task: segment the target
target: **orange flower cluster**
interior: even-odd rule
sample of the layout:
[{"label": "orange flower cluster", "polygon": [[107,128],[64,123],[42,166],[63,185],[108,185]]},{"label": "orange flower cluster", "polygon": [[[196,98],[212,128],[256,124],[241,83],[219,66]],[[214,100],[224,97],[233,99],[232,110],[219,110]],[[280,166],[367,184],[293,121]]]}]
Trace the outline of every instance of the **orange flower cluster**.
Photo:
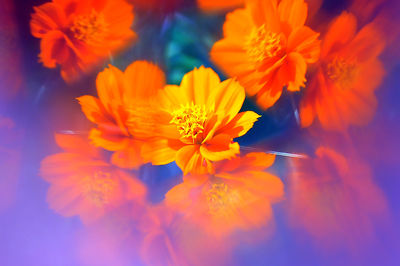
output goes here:
[{"label": "orange flower cluster", "polygon": [[[79,215],[84,223],[92,223],[127,205],[134,205],[137,212],[136,220],[147,225],[143,229],[143,257],[146,261],[153,242],[167,246],[172,261],[176,262],[171,240],[159,232],[160,222],[170,224],[158,212],[174,216],[186,212],[184,207],[191,209],[189,216],[184,218],[200,224],[204,232],[227,236],[237,230],[259,229],[267,225],[272,218],[271,204],[283,199],[283,184],[278,177],[263,171],[273,164],[275,156],[260,152],[240,155],[240,146],[234,139],[247,133],[260,116],[252,111],[240,112],[245,96],[244,88],[232,78],[221,82],[218,76],[212,69],[203,67],[196,68],[184,76],[180,85],[165,85],[164,73],[154,64],[144,61],[135,61],[123,72],[111,65],[99,74],[96,81],[98,98],[88,95],[77,98],[86,118],[96,125],[89,133],[87,139],[73,135],[56,135],[57,144],[65,151],[48,157],[42,161],[41,176],[52,184],[47,194],[50,207],[65,216]],[[155,165],[167,164],[174,161],[182,169],[185,182],[171,189],[166,195],[165,204],[157,208],[146,205],[146,186],[129,171],[150,162]],[[148,219],[162,219],[149,228]],[[230,220],[230,227],[224,226]]]},{"label": "orange flower cluster", "polygon": [[[45,158],[42,163],[40,174],[50,185],[47,198],[50,207],[64,216],[79,215],[84,223],[98,222],[123,208],[128,209],[126,216],[137,228],[142,259],[150,264],[160,264],[160,257],[170,265],[201,265],[205,261],[192,263],[202,255],[188,253],[185,247],[192,239],[177,235],[176,224],[190,231],[184,224],[192,225],[208,235],[216,236],[217,241],[240,231],[249,231],[267,227],[273,220],[272,205],[284,199],[284,185],[280,178],[266,171],[274,163],[275,155],[263,152],[242,153],[238,139],[250,131],[261,116],[253,111],[243,109],[246,95],[255,100],[259,107],[265,110],[275,105],[285,89],[302,97],[299,103],[299,127],[310,127],[317,118],[323,128],[343,133],[351,125],[364,125],[372,119],[377,103],[374,93],[384,77],[383,65],[378,58],[385,46],[383,34],[373,21],[358,28],[356,16],[345,12],[333,20],[327,28],[320,27],[322,34],[307,26],[308,6],[305,0],[256,0],[218,1],[198,0],[199,8],[206,11],[237,9],[227,14],[223,29],[223,38],[214,44],[210,52],[211,61],[227,75],[228,79],[222,80],[212,68],[201,66],[183,75],[180,85],[167,84],[163,70],[155,64],[147,61],[134,61],[123,72],[111,64],[96,76],[97,97],[86,94],[77,98],[84,115],[93,125],[86,136],[56,134],[56,141],[62,152]],[[134,17],[131,5],[122,0],[55,0],[35,8],[31,22],[32,35],[41,39],[40,61],[48,68],[60,67],[62,77],[69,82],[90,71],[137,38],[131,27]],[[291,188],[289,212],[296,218],[297,226],[303,227],[318,239],[324,239],[325,235],[335,234],[353,222],[352,215],[345,220],[330,219],[331,215],[346,216],[350,213],[365,217],[379,212],[385,201],[373,184],[370,172],[365,165],[355,160],[346,160],[345,156],[328,148],[321,147],[316,150],[316,159],[306,157],[295,161],[290,182],[296,185]],[[140,179],[144,164],[164,165],[174,163],[182,170],[183,182],[169,189],[161,203],[155,205],[148,202],[146,185]],[[359,208],[360,202],[368,200],[368,194],[377,198],[377,209]],[[131,1],[143,9],[153,8],[156,1]],[[213,245],[198,236],[197,245]],[[368,219],[364,219],[365,232],[369,232]],[[156,259],[153,255],[158,248],[163,251]],[[355,201],[351,200],[351,191],[355,191]],[[318,8],[322,1],[312,1]]]}]

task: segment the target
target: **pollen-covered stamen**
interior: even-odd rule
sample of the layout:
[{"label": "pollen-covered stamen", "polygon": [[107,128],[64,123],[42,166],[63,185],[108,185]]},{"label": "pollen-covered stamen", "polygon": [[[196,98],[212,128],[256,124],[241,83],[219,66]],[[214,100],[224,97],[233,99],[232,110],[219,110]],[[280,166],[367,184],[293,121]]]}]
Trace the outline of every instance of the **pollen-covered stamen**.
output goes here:
[{"label": "pollen-covered stamen", "polygon": [[248,37],[244,45],[245,51],[252,61],[257,62],[261,62],[266,59],[274,57],[279,55],[279,54],[283,49],[281,37],[279,34],[266,30],[264,23],[263,25],[258,28],[254,28],[251,33]]},{"label": "pollen-covered stamen", "polygon": [[117,185],[115,180],[111,177],[110,173],[106,173],[101,171],[97,171],[91,176],[87,176],[86,184],[83,192],[86,198],[90,200],[93,204],[99,207],[106,205],[110,202],[110,195]]},{"label": "pollen-covered stamen", "polygon": [[227,184],[223,183],[214,183],[210,185],[210,189],[206,193],[208,205],[208,209],[210,214],[217,215],[227,215],[236,209],[238,204],[240,201],[240,195],[236,190],[229,188]]},{"label": "pollen-covered stamen", "polygon": [[73,34],[74,38],[82,41],[88,43],[98,42],[103,40],[105,34],[108,28],[108,26],[102,13],[98,13],[93,9],[90,14],[86,15],[82,15],[75,17],[70,28],[70,29]]},{"label": "pollen-covered stamen", "polygon": [[350,62],[342,58],[335,57],[327,66],[327,74],[330,79],[337,85],[341,87],[342,88],[350,88],[353,83],[357,74],[358,69],[356,63]]},{"label": "pollen-covered stamen", "polygon": [[192,102],[191,104],[182,105],[181,108],[176,110],[171,113],[173,117],[169,123],[174,124],[177,126],[179,132],[183,138],[191,138],[194,144],[198,136],[198,135],[204,132],[204,125],[207,118],[207,113],[204,105],[196,105]]}]

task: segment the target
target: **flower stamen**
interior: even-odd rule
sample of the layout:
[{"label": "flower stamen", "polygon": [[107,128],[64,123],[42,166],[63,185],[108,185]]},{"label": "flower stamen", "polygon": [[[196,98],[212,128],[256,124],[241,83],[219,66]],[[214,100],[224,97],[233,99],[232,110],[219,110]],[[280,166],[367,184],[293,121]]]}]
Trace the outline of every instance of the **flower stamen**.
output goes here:
[{"label": "flower stamen", "polygon": [[279,55],[279,53],[283,50],[281,38],[279,34],[266,30],[264,23],[263,25],[258,28],[253,28],[252,32],[248,37],[244,45],[245,51],[252,61],[257,62],[261,62],[266,59],[274,57]]},{"label": "flower stamen", "polygon": [[207,200],[208,204],[208,207],[210,214],[217,215],[221,216],[229,214],[229,212],[236,209],[237,205],[240,201],[240,196],[237,191],[230,188],[224,183],[213,183],[210,188],[206,193]]},{"label": "flower stamen", "polygon": [[173,117],[169,123],[174,124],[177,126],[179,132],[183,138],[191,138],[194,144],[197,138],[200,134],[204,132],[204,125],[207,118],[207,113],[204,105],[200,106],[201,105],[196,105],[192,102],[191,104],[181,105],[181,108],[172,112]]},{"label": "flower stamen", "polygon": [[74,38],[82,41],[88,43],[98,42],[103,40],[105,33],[107,30],[108,26],[102,13],[97,13],[94,9],[90,14],[86,15],[79,15],[73,20],[72,25],[70,29],[73,34]]},{"label": "flower stamen", "polygon": [[342,58],[335,57],[327,66],[327,73],[328,77],[340,87],[343,88],[347,88],[351,87],[352,83],[353,83],[358,71],[357,66],[356,64],[348,61]]},{"label": "flower stamen", "polygon": [[110,202],[110,193],[116,188],[116,181],[112,178],[110,173],[106,173],[101,171],[97,171],[91,176],[87,176],[87,183],[84,189],[84,193],[85,197],[91,201],[95,205],[99,207],[106,205]]}]

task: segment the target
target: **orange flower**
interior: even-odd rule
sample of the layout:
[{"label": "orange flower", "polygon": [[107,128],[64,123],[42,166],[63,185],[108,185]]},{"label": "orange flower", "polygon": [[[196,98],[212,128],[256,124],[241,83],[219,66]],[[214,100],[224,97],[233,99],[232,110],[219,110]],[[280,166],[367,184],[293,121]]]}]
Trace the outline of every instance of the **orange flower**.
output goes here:
[{"label": "orange flower", "polygon": [[370,168],[355,156],[354,152],[348,152],[341,154],[327,147],[319,147],[316,152],[316,157],[308,159],[297,159],[293,161],[293,171],[290,177],[289,194],[289,211],[293,226],[299,227],[302,231],[306,230],[319,245],[323,244],[325,248],[340,247],[347,245],[345,249],[349,247],[359,248],[374,236],[374,224],[386,216],[387,206],[382,192],[373,182]]},{"label": "orange flower", "polygon": [[150,98],[156,95],[157,91],[163,87],[165,83],[164,73],[156,66],[145,61],[137,61],[128,66],[124,73],[115,67],[111,66],[98,74],[96,82],[98,94],[99,98],[87,95],[77,98],[85,115],[91,122],[96,123],[98,127],[90,131],[89,137],[95,146],[98,146],[110,151],[115,151],[110,161],[116,165],[125,168],[133,168],[138,167],[144,163],[140,153],[141,147],[146,137],[142,131],[148,131],[147,127],[152,127],[145,115],[149,110],[148,102]]},{"label": "orange flower", "polygon": [[301,123],[303,127],[311,125],[317,115],[322,126],[326,129],[342,131],[350,125],[365,125],[373,115],[377,105],[374,91],[380,83],[384,74],[383,66],[377,58],[384,46],[384,42],[379,33],[372,24],[366,26],[356,34],[356,18],[351,14],[344,12],[333,22],[324,38],[321,51],[321,61],[316,73],[310,82],[300,106]]},{"label": "orange flower", "polygon": [[197,0],[197,4],[200,9],[204,11],[220,11],[232,9],[244,5],[245,0]]},{"label": "orange flower", "polygon": [[232,242],[223,241],[210,237],[201,230],[194,224],[187,223],[178,213],[161,203],[155,206],[148,207],[146,211],[141,216],[141,220],[137,226],[138,230],[143,233],[143,237],[140,252],[141,258],[146,265],[178,265],[182,266],[189,265],[232,265],[226,261],[231,258]]},{"label": "orange flower", "polygon": [[266,224],[270,220],[272,215],[271,204],[281,199],[283,195],[283,184],[279,178],[262,170],[269,167],[274,163],[275,156],[263,153],[250,153],[243,157],[237,157],[231,160],[223,161],[216,166],[216,172],[213,176],[204,175],[184,177],[184,181],[170,190],[166,195],[165,199],[167,205],[184,213],[188,219],[195,221],[204,229],[210,232],[214,235],[225,235],[237,229],[249,229],[261,227]]},{"label": "orange flower", "polygon": [[298,91],[304,84],[307,64],[317,62],[320,50],[318,36],[320,35],[304,25],[307,15],[307,4],[302,0],[283,0],[279,2],[275,0],[255,0],[248,1],[245,9],[238,9],[228,14],[224,27],[224,38],[214,44],[210,54],[213,61],[225,72],[230,76],[237,77],[239,81],[244,87],[248,95],[256,97],[258,105],[265,109],[272,106],[279,98],[285,85],[289,91]]},{"label": "orange flower", "polygon": [[127,202],[133,200],[137,202],[144,200],[146,189],[144,185],[134,177],[104,161],[99,151],[87,143],[86,139],[73,135],[56,135],[56,140],[58,145],[63,148],[64,152],[46,157],[42,162],[40,171],[40,175],[51,184],[47,196],[47,201],[52,209],[64,216],[70,216],[79,215],[84,223],[90,223],[101,217],[107,212]]},{"label": "orange flower", "polygon": [[136,35],[130,28],[134,18],[131,6],[123,0],[53,0],[53,1],[34,8],[34,12],[30,23],[32,35],[41,39],[41,52],[39,56],[41,61],[45,67],[54,68],[59,65],[61,69],[61,74],[64,80],[69,81],[73,81],[83,72],[88,72],[106,58],[112,53],[122,48],[127,44],[135,39]]},{"label": "orange flower", "polygon": [[239,83],[231,79],[221,82],[218,76],[212,69],[201,67],[186,74],[183,78],[180,86],[168,85],[158,94],[157,103],[159,107],[157,115],[156,129],[153,133],[155,139],[146,143],[143,147],[142,152],[143,157],[156,165],[166,164],[175,161],[185,174],[189,172],[204,173],[213,171],[211,162],[231,158],[239,153],[239,143],[233,142],[234,138],[242,136],[252,127],[254,122],[258,119],[259,115],[251,111],[238,113],[242,106],[245,96],[244,90]]}]

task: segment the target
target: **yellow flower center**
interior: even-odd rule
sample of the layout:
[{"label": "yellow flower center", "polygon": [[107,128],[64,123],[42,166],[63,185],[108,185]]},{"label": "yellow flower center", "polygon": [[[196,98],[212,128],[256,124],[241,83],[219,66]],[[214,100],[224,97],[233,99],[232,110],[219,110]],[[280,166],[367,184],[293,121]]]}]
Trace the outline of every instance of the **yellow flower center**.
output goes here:
[{"label": "yellow flower center", "polygon": [[175,110],[172,114],[173,117],[169,123],[174,124],[177,126],[179,132],[183,138],[191,138],[194,144],[199,134],[204,133],[204,125],[207,118],[207,113],[204,105],[196,105],[192,102],[191,104],[182,105],[180,109]]},{"label": "yellow flower center", "polygon": [[93,176],[88,176],[86,185],[84,188],[84,193],[85,197],[91,201],[95,205],[99,207],[103,206],[110,203],[110,194],[115,188],[117,184],[115,180],[111,177],[110,173],[106,173],[101,171],[96,171]]},{"label": "yellow flower center", "polygon": [[230,188],[224,183],[213,183],[210,188],[206,193],[208,205],[209,212],[214,215],[223,216],[230,215],[228,214],[238,208],[236,207],[240,201],[240,196],[237,191]]},{"label": "yellow flower center", "polygon": [[257,62],[261,62],[266,59],[271,58],[276,56],[283,50],[281,38],[279,34],[266,30],[264,23],[263,25],[258,28],[253,28],[252,32],[248,37],[244,45],[244,50],[245,48],[247,54],[252,61]]},{"label": "yellow flower center", "polygon": [[75,38],[84,42],[89,43],[98,42],[103,40],[108,27],[103,14],[97,13],[94,9],[90,14],[86,15],[82,15],[75,17],[70,28],[72,33]]},{"label": "yellow flower center", "polygon": [[327,74],[330,79],[337,85],[342,88],[348,88],[352,85],[354,81],[358,71],[357,66],[355,63],[349,62],[342,58],[337,58],[336,56],[327,66]]}]

